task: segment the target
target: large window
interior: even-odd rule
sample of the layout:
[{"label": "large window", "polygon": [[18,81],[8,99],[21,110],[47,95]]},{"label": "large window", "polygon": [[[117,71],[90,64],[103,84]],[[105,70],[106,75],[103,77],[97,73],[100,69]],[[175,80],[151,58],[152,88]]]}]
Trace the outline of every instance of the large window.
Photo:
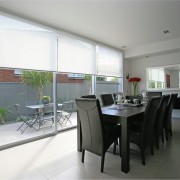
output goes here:
[{"label": "large window", "polygon": [[[62,130],[76,126],[76,114],[75,99],[88,94],[96,94],[98,99],[100,93],[112,93],[122,91],[123,64],[121,51],[97,43],[84,38],[77,37],[67,33],[61,32],[59,30],[44,26],[34,22],[1,12],[0,13],[0,83],[1,95],[0,110],[12,107],[16,104],[20,105],[22,112],[18,115],[12,112],[11,117],[6,117],[5,122],[2,121],[3,127],[0,123],[0,130],[1,140],[5,139],[8,141],[0,141],[0,146],[24,140],[34,139],[57,132],[57,130]],[[32,124],[24,124],[19,115],[32,115],[33,119]],[[29,125],[24,131],[21,131],[23,125]],[[73,103],[73,106],[70,112],[69,108]]]}]

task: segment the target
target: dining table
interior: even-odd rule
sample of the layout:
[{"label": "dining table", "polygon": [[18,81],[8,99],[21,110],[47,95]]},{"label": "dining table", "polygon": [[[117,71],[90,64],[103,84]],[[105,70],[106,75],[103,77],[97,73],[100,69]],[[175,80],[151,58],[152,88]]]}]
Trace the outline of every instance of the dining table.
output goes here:
[{"label": "dining table", "polygon": [[[121,171],[125,173],[128,173],[130,169],[130,146],[129,129],[129,125],[132,121],[136,120],[141,119],[141,117],[144,113],[146,105],[145,104],[137,105],[123,105],[122,103],[121,107],[117,104],[118,105],[112,104],[114,105],[106,106],[101,108],[104,121],[110,123],[116,123],[121,125]],[[80,119],[79,121],[78,112],[77,115],[77,147],[78,151],[81,151],[82,143],[82,137]]]}]

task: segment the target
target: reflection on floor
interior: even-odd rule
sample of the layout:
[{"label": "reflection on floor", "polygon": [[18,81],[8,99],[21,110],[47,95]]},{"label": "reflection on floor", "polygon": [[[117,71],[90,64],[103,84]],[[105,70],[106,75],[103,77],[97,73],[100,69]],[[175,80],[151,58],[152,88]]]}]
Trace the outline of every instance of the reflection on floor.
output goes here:
[{"label": "reflection on floor", "polygon": [[[49,121],[45,121],[45,122],[38,131],[33,128],[29,128],[29,126],[21,135],[21,131],[17,131],[17,130],[22,123],[22,122],[13,123],[9,124],[0,125],[0,146],[15,142],[17,142],[23,140],[28,139],[46,134],[50,133],[54,131],[54,123],[53,125],[51,120]],[[68,122],[65,124],[59,124],[58,122],[58,130],[60,130],[68,128],[73,126],[77,126],[77,113],[72,113],[70,120],[73,123]],[[36,129],[40,128],[38,123],[34,125]]]},{"label": "reflection on floor", "polygon": [[159,151],[155,147],[155,152],[154,156],[150,156],[150,151],[147,150],[146,155],[146,167],[141,164],[139,148],[131,146],[130,166],[131,166],[130,172],[127,174],[121,172],[121,161],[119,154],[115,155],[112,154],[112,148],[110,148],[106,154],[104,173],[100,173],[100,157],[87,152],[85,155],[85,162],[81,164],[81,152],[77,151],[76,137],[77,133],[76,129],[61,133],[57,135],[30,143],[5,150],[0,151],[0,169],[1,179],[10,180],[18,179],[19,180],[24,179],[41,180],[78,179],[180,179],[180,172],[179,168],[180,156],[180,119],[173,119],[173,135],[168,142],[163,145],[161,143]]}]

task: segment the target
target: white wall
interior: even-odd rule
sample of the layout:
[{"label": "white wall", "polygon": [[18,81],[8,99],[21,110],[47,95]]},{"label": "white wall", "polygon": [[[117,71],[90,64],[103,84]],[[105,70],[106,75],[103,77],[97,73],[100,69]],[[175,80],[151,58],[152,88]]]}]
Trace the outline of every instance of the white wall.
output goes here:
[{"label": "white wall", "polygon": [[171,78],[170,84],[171,88],[179,88],[179,70],[172,70],[171,72],[170,70]]},{"label": "white wall", "polygon": [[[139,77],[142,79],[138,86],[139,94],[142,90],[146,90],[146,68],[160,66],[172,65],[176,64],[180,64],[180,52],[175,53],[167,54],[162,55],[145,58],[134,59],[130,60],[125,59],[124,62],[124,76],[129,72],[130,73],[130,77],[135,77],[133,76]],[[124,85],[125,83],[126,85],[124,87],[124,92],[125,92],[129,89],[131,84],[127,84],[127,80],[124,78]]]},{"label": "white wall", "polygon": [[[142,58],[129,60],[124,59],[124,78],[127,73],[130,73],[130,77],[135,77],[133,76],[139,77],[142,79],[140,83],[138,85],[138,92],[140,93],[144,90],[145,92],[146,88],[146,68],[160,66],[172,65],[176,64],[180,64],[180,52],[176,52],[176,53],[167,54],[156,56],[146,58]],[[125,77],[124,80],[124,92],[127,92],[127,90],[131,89],[131,94],[132,92],[131,83],[128,83]],[[175,117],[180,117],[180,111],[176,109],[176,113]],[[180,96],[180,90],[179,88],[178,93]]]}]

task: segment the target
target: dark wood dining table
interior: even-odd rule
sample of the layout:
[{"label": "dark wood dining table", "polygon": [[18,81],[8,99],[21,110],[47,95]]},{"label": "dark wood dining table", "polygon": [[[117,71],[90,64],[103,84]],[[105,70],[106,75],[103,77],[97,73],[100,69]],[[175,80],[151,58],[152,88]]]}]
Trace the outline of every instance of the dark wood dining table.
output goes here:
[{"label": "dark wood dining table", "polygon": [[[102,107],[102,113],[104,117],[104,121],[111,123],[120,123],[121,125],[121,171],[127,173],[129,172],[130,168],[130,147],[129,130],[129,126],[130,122],[138,119],[138,116],[142,116],[144,113],[145,109],[145,105],[144,105],[137,107],[123,107],[123,109],[121,109],[120,110],[119,105],[112,105],[110,106]],[[79,118],[77,116],[77,141],[78,151],[81,151],[82,140],[81,127]]]}]

